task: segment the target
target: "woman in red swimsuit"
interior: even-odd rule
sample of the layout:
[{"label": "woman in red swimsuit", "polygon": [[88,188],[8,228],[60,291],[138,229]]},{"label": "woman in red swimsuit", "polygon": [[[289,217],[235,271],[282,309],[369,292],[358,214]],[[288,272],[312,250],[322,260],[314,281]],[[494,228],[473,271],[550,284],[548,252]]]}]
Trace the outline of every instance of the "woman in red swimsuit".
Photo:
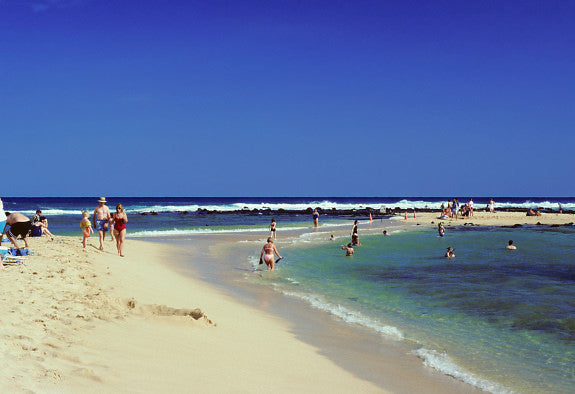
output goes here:
[{"label": "woman in red swimsuit", "polygon": [[121,257],[124,257],[123,252],[123,244],[125,239],[126,231],[126,224],[128,220],[127,216],[123,209],[122,204],[118,204],[116,207],[116,211],[113,215],[114,227],[114,233],[116,240],[117,247],[118,253]]}]

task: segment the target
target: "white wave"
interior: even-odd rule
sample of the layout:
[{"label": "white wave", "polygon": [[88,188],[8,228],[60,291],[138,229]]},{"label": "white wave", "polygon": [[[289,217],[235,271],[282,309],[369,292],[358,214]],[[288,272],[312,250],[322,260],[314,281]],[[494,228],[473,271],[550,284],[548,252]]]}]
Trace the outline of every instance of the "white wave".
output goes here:
[{"label": "white wave", "polygon": [[340,318],[347,323],[357,324],[371,329],[387,337],[397,340],[404,340],[404,335],[395,327],[385,325],[378,321],[364,316],[361,313],[352,311],[345,307],[327,302],[317,295],[310,295],[287,291],[282,291],[282,293],[288,296],[295,297],[307,301],[314,307],[318,309],[329,313]]},{"label": "white wave", "polygon": [[264,232],[267,230],[264,228],[242,229],[211,229],[207,228],[187,229],[177,229],[175,228],[170,230],[147,230],[132,232],[127,234],[127,237],[156,237],[177,236],[181,236],[199,234],[228,233],[255,232]]},{"label": "white wave", "polygon": [[488,392],[495,393],[513,393],[510,390],[494,382],[479,377],[459,366],[449,358],[449,356],[445,353],[440,353],[436,351],[423,348],[415,350],[412,352],[423,360],[424,365],[437,370],[446,375],[451,376],[459,380],[472,385]]},{"label": "white wave", "polygon": [[[42,215],[48,217],[53,216],[76,215],[81,218],[82,214],[81,209],[66,209],[68,210],[60,209],[42,209]],[[35,215],[36,210],[23,210],[18,212],[27,216],[31,216]],[[88,209],[91,215],[93,213],[93,209]]]}]

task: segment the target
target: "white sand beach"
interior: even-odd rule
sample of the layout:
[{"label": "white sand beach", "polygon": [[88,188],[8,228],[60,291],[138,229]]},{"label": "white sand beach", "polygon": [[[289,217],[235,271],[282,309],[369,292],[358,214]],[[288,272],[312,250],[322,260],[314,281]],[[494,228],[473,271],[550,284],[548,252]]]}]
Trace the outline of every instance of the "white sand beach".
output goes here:
[{"label": "white sand beach", "polygon": [[[3,356],[0,365],[0,390],[15,392],[262,392],[383,392],[387,390],[397,392],[472,392],[476,389],[420,365],[395,364],[391,353],[381,356],[389,366],[380,373],[390,384],[385,387],[358,376],[326,356],[319,348],[295,336],[291,322],[238,301],[214,286],[177,272],[168,263],[177,258],[178,251],[159,242],[126,241],[126,258],[117,257],[114,245],[108,240],[105,252],[97,251],[95,236],[86,250],[81,249],[81,237],[58,237],[53,241],[48,238],[32,238],[30,242],[34,255],[27,258],[26,265],[7,264],[2,270],[3,284],[0,288],[1,342]],[[545,214],[540,217],[527,217],[523,214],[503,212],[494,214],[480,213],[470,219],[449,221],[446,225],[463,225],[470,222],[478,225],[559,224],[573,222],[573,215]],[[418,214],[417,219],[410,218],[401,225],[439,223],[435,214]]]}]

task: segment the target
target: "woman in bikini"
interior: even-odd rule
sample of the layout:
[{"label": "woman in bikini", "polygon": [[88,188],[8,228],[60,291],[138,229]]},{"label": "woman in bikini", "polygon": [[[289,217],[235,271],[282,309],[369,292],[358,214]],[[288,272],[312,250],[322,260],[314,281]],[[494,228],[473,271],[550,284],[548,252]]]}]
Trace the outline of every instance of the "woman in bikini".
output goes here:
[{"label": "woman in bikini", "polygon": [[269,268],[273,271],[275,262],[274,253],[281,259],[282,257],[277,250],[272,237],[269,237],[266,244],[263,247],[260,256],[260,260],[262,259],[262,255],[264,261]]},{"label": "woman in bikini", "polygon": [[126,231],[126,224],[128,220],[126,213],[124,212],[122,204],[118,204],[116,207],[116,211],[113,215],[114,227],[113,231],[115,236],[118,253],[122,257],[124,257],[123,252],[123,244],[125,239]]}]

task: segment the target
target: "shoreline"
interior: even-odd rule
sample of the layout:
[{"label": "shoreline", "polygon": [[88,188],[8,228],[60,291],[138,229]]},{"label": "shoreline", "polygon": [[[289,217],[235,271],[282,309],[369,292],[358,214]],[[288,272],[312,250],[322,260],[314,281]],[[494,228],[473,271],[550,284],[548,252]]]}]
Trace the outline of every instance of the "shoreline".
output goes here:
[{"label": "shoreline", "polygon": [[[151,242],[128,239],[125,260],[116,256],[114,244],[108,240],[104,254],[96,250],[97,239],[92,237],[87,251],[81,250],[80,237],[32,238],[29,243],[36,254],[28,258],[27,266],[7,266],[2,271],[6,284],[0,294],[3,302],[0,311],[6,318],[2,329],[4,357],[0,374],[0,387],[18,392],[74,392],[90,383],[90,391],[119,391],[127,389],[146,392],[164,390],[179,392],[189,391],[190,384],[204,391],[257,391],[270,390],[301,391],[346,390],[408,392],[414,387],[425,388],[427,392],[444,392],[479,391],[473,387],[425,367],[415,356],[401,358],[402,347],[390,343],[382,357],[389,368],[358,371],[354,364],[368,363],[360,350],[354,355],[346,355],[347,348],[337,337],[323,338],[332,326],[349,338],[342,342],[361,344],[367,351],[370,341],[362,342],[365,331],[351,329],[343,322],[338,323],[326,313],[317,311],[300,301],[292,301],[288,312],[234,299],[226,285],[214,285],[208,277],[199,278],[196,269],[183,273],[181,265],[174,263],[186,254],[198,265],[214,262],[218,258],[231,259],[226,248],[246,238],[260,242],[262,234],[235,233],[231,235],[207,235],[190,237],[198,243],[191,251],[175,250],[165,238]],[[446,226],[466,224],[508,226],[523,224],[563,225],[574,221],[571,214],[544,214],[540,217],[527,217],[512,213],[498,213],[491,216],[447,222]],[[378,233],[389,225],[404,230],[416,225],[433,226],[439,222],[434,213],[422,213],[415,219],[403,220],[399,217],[369,229],[362,225],[360,233]],[[252,292],[252,296],[269,303],[268,295],[260,289]],[[348,226],[335,226],[333,232],[343,237],[348,235]],[[221,370],[233,370],[233,380],[221,381]],[[318,237],[330,233],[330,226],[320,226]],[[302,325],[297,322],[313,316],[317,321]],[[284,301],[277,301],[279,306],[287,305]],[[369,376],[381,375],[378,381]]]}]

